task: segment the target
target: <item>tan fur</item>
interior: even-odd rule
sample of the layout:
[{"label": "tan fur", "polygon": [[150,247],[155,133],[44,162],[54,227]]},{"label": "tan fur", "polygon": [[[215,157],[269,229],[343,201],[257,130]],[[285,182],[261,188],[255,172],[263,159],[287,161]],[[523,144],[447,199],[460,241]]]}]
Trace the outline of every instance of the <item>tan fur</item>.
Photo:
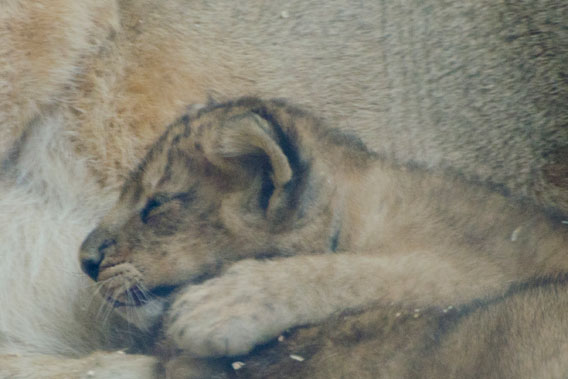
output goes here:
[{"label": "tan fur", "polygon": [[[267,342],[292,327],[323,322],[336,315],[381,306],[428,309],[464,306],[475,300],[491,301],[504,295],[514,285],[559,276],[567,272],[568,228],[558,222],[553,223],[535,209],[510,202],[502,196],[461,181],[391,165],[370,152],[356,139],[325,128],[314,117],[280,102],[264,102],[254,99],[245,99],[203,110],[195,117],[186,116],[174,123],[155,145],[124,186],[119,201],[82,245],[81,257],[85,270],[101,283],[103,294],[126,310],[144,312],[138,305],[171,302],[164,325],[166,339],[185,355],[202,357],[246,354],[258,344]],[[176,294],[162,299],[155,291],[167,286],[175,288]],[[510,370],[510,359],[502,364]],[[471,374],[475,367],[463,368]],[[148,323],[156,322],[150,313]],[[369,375],[363,368],[360,375]]]},{"label": "tan fur", "polygon": [[134,345],[132,326],[123,326],[93,293],[97,291],[81,273],[75,254],[82,240],[115,201],[119,186],[163,129],[189,106],[245,95],[288,98],[300,102],[335,126],[355,132],[375,151],[398,162],[416,164],[435,171],[448,170],[564,215],[568,214],[566,183],[566,49],[566,5],[559,1],[497,2],[487,0],[357,3],[341,0],[320,0],[279,2],[216,1],[212,3],[191,1],[113,0],[0,0],[0,254],[0,354],[49,354],[78,357],[99,349],[115,349]]}]

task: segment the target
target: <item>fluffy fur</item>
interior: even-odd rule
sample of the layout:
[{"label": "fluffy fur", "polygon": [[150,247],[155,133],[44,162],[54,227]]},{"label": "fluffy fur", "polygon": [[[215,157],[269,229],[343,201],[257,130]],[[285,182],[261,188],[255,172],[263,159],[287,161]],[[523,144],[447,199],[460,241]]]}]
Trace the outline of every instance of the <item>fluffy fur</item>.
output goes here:
[{"label": "fluffy fur", "polygon": [[[90,323],[102,319],[92,285],[81,275],[75,253],[82,239],[116,199],[118,187],[166,125],[185,111],[186,106],[245,94],[291,98],[324,116],[330,124],[356,132],[372,149],[399,162],[412,162],[433,170],[448,169],[562,214],[567,214],[566,167],[566,82],[565,78],[567,6],[557,1],[510,3],[470,1],[450,4],[436,0],[408,4],[372,2],[363,5],[340,1],[293,1],[286,4],[266,3],[261,7],[248,2],[218,1],[214,5],[185,1],[8,0],[0,2],[0,155],[1,159],[0,244],[0,352],[81,355],[105,346],[119,348],[132,344],[128,326],[120,333],[107,330],[118,321]],[[3,373],[8,364],[0,366],[0,376],[14,377],[14,371]],[[38,377],[32,368],[22,377]],[[53,375],[61,373],[53,363]],[[50,373],[42,366],[42,376]]]},{"label": "fluffy fur", "polygon": [[[378,306],[428,310],[467,305],[475,301],[497,301],[516,285],[554,279],[567,273],[568,228],[558,222],[553,223],[532,207],[521,207],[492,192],[454,179],[396,167],[369,152],[358,140],[324,127],[310,115],[277,101],[265,102],[255,99],[245,99],[201,110],[196,118],[185,116],[168,128],[124,186],[119,200],[80,247],[84,271],[101,283],[102,293],[128,316],[147,312],[147,324],[158,323],[153,312],[145,310],[152,304],[170,303],[163,326],[166,340],[181,356],[210,357],[242,355],[293,327],[321,323],[348,312],[362,312]],[[504,349],[511,349],[511,356],[497,365],[488,359],[470,362],[459,356],[464,367],[456,366],[446,355],[441,369],[478,375],[495,369],[508,377],[525,370],[520,367],[525,350],[508,341],[516,338],[504,331]],[[561,349],[567,345],[562,341],[542,339],[533,352]],[[557,354],[545,353],[539,375],[552,374],[547,365],[560,363]],[[444,344],[456,344],[451,335],[441,342],[440,355],[451,354]],[[362,367],[355,376],[371,376],[375,372]],[[521,313],[520,327],[514,320],[512,328],[522,330],[526,323]],[[459,336],[472,334],[465,321]],[[559,327],[565,324],[552,316],[551,326]],[[362,334],[378,335],[372,327],[362,330]],[[336,326],[348,333],[350,324]],[[527,342],[525,334],[515,340]],[[175,294],[164,296],[164,288]],[[427,365],[425,371],[437,369]]]}]

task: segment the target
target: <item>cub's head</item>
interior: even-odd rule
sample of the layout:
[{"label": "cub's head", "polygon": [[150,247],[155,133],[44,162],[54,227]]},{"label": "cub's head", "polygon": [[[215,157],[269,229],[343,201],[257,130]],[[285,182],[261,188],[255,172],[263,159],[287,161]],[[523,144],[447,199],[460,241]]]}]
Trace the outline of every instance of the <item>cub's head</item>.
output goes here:
[{"label": "cub's head", "polygon": [[323,252],[329,248],[328,230],[332,216],[328,203],[333,191],[326,178],[324,166],[316,163],[314,152],[306,147],[318,143],[308,131],[318,123],[307,114],[276,101],[264,102],[254,99],[243,99],[236,102],[203,109],[194,117],[183,117],[171,126],[150,150],[144,160],[125,183],[118,201],[82,244],[80,254],[82,268],[90,277],[99,282],[104,296],[117,307],[128,310],[129,306],[158,314],[169,293],[183,285],[200,281],[217,274],[230,263],[241,259]]}]

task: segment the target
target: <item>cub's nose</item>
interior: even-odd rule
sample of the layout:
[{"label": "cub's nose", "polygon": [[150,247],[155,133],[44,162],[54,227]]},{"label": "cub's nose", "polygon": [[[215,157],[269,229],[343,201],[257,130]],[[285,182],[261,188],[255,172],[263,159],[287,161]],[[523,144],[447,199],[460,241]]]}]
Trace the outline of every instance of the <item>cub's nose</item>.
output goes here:
[{"label": "cub's nose", "polygon": [[79,257],[82,270],[90,277],[94,280],[97,280],[99,272],[100,265],[105,256],[105,250],[116,244],[115,240],[109,237],[109,233],[101,229],[96,229],[90,233],[81,245]]}]

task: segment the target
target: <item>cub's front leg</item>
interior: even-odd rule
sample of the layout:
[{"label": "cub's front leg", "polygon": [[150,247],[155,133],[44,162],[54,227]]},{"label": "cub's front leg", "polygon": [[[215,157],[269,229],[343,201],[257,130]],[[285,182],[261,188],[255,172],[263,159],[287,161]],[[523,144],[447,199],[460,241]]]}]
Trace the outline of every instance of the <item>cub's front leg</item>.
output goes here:
[{"label": "cub's front leg", "polygon": [[477,297],[502,293],[507,288],[508,280],[493,267],[477,262],[477,266],[463,263],[456,265],[442,261],[434,254],[421,252],[391,257],[359,255],[347,253],[292,257],[265,261],[245,260],[235,263],[225,274],[199,285],[187,287],[174,302],[165,322],[167,338],[178,348],[194,356],[203,357],[247,354],[254,346],[268,341],[290,327],[320,322],[335,314],[348,310],[364,309],[376,305],[398,304],[411,307],[444,306],[466,302]]}]

